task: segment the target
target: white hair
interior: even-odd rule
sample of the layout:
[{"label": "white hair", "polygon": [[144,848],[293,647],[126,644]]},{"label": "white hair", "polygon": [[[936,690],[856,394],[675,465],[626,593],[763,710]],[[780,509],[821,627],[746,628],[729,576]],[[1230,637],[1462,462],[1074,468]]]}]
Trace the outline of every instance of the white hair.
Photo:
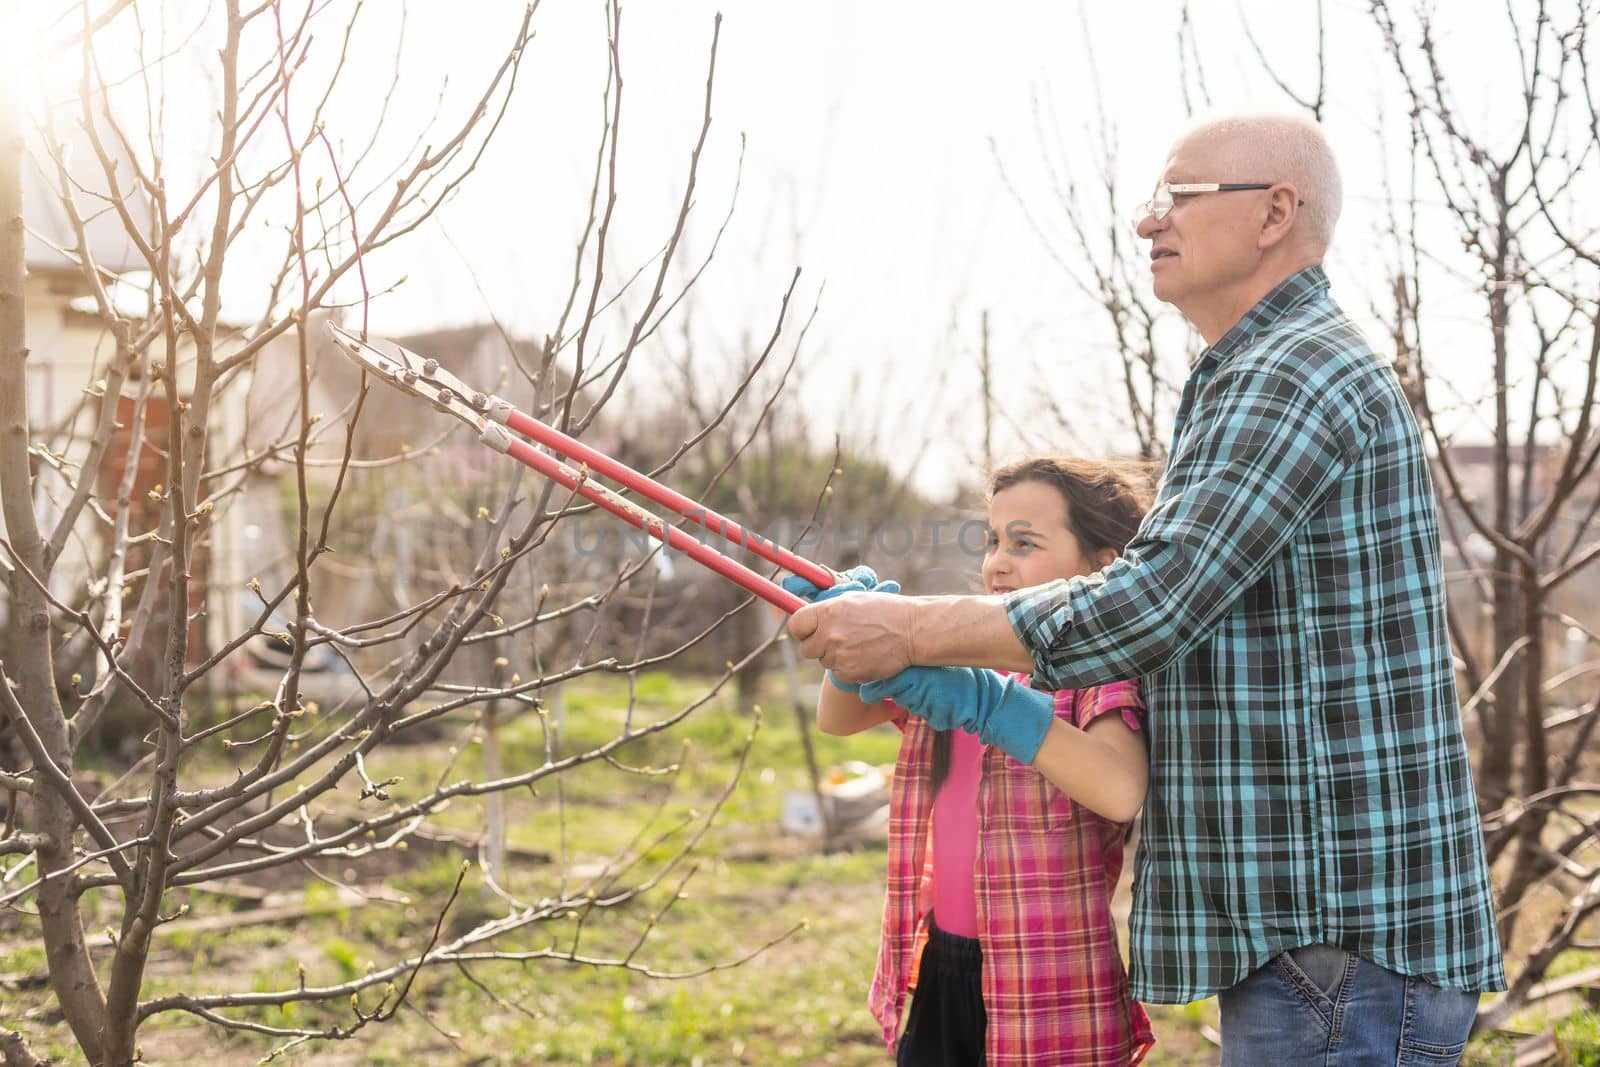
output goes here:
[{"label": "white hair", "polygon": [[1202,119],[1189,128],[1183,139],[1197,137],[1225,139],[1230,146],[1229,161],[1235,172],[1207,180],[1288,182],[1294,185],[1303,203],[1297,216],[1306,226],[1306,234],[1324,251],[1330,243],[1342,208],[1342,185],[1337,162],[1321,126],[1308,118],[1293,114],[1266,113],[1228,115]]}]

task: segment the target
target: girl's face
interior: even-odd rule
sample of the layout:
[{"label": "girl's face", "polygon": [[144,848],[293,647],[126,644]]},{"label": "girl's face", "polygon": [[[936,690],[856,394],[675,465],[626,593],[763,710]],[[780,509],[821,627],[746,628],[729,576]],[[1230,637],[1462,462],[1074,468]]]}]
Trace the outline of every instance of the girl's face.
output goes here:
[{"label": "girl's face", "polygon": [[1068,523],[1068,503],[1060,491],[1046,483],[1030,479],[994,493],[989,507],[989,538],[981,570],[985,593],[1003,593],[1055,580],[1089,574],[1109,564],[1117,554],[1109,548],[1093,556],[1083,553]]}]

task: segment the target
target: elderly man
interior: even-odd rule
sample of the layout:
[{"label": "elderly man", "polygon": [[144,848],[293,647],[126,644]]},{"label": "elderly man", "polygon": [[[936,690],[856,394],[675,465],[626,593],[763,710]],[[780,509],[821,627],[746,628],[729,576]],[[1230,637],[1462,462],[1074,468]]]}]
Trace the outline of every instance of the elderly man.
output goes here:
[{"label": "elderly man", "polygon": [[1124,557],[1097,574],[998,596],[914,598],[855,593],[812,605],[793,615],[790,632],[842,682],[866,682],[862,697],[902,696],[935,725],[965,727],[1023,760],[1074,758],[1074,740],[995,687],[909,665],[965,665],[1030,671],[1041,688],[1070,688],[1140,677],[1149,707],[1151,764],[1130,920],[1133,994],[1150,1002],[1183,1002],[1220,994],[1225,1064],[1456,1063],[1482,991],[1504,988],[1503,965],[1447,639],[1436,508],[1420,436],[1396,377],[1332,299],[1321,264],[1341,208],[1340,178],[1321,129],[1299,118],[1254,115],[1203,122],[1179,139],[1136,229],[1150,244],[1154,293],[1181,311],[1207,342],[1182,391],[1170,453],[1154,506]]}]

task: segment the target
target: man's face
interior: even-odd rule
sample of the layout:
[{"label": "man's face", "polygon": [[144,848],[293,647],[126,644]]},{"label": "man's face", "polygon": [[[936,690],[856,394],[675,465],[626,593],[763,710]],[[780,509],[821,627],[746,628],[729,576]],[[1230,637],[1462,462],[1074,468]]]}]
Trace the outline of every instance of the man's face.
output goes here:
[{"label": "man's face", "polygon": [[[1174,205],[1163,220],[1147,215],[1137,226],[1139,236],[1151,241],[1151,268],[1154,292],[1159,299],[1173,304],[1192,319],[1226,297],[1236,284],[1250,277],[1260,258],[1256,238],[1266,192],[1236,191],[1174,196]],[[1240,173],[1227,137],[1200,131],[1175,144],[1160,179],[1173,184],[1272,180],[1270,176]]]}]

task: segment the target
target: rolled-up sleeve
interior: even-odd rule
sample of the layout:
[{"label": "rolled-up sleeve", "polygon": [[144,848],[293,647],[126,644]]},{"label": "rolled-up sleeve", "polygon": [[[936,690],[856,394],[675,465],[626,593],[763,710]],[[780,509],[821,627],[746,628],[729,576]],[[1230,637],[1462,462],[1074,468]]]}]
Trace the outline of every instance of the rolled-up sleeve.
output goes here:
[{"label": "rolled-up sleeve", "polygon": [[1259,579],[1295,532],[1307,523],[1361,449],[1372,417],[1336,394],[1317,395],[1303,383],[1267,370],[1229,367],[1203,390],[1165,471],[1157,501],[1123,556],[1098,573],[1017,591],[1004,598],[1010,624],[1035,661],[1034,679],[1048,688],[1074,688],[1149,675],[1187,653],[1213,629],[1251,585]]}]

